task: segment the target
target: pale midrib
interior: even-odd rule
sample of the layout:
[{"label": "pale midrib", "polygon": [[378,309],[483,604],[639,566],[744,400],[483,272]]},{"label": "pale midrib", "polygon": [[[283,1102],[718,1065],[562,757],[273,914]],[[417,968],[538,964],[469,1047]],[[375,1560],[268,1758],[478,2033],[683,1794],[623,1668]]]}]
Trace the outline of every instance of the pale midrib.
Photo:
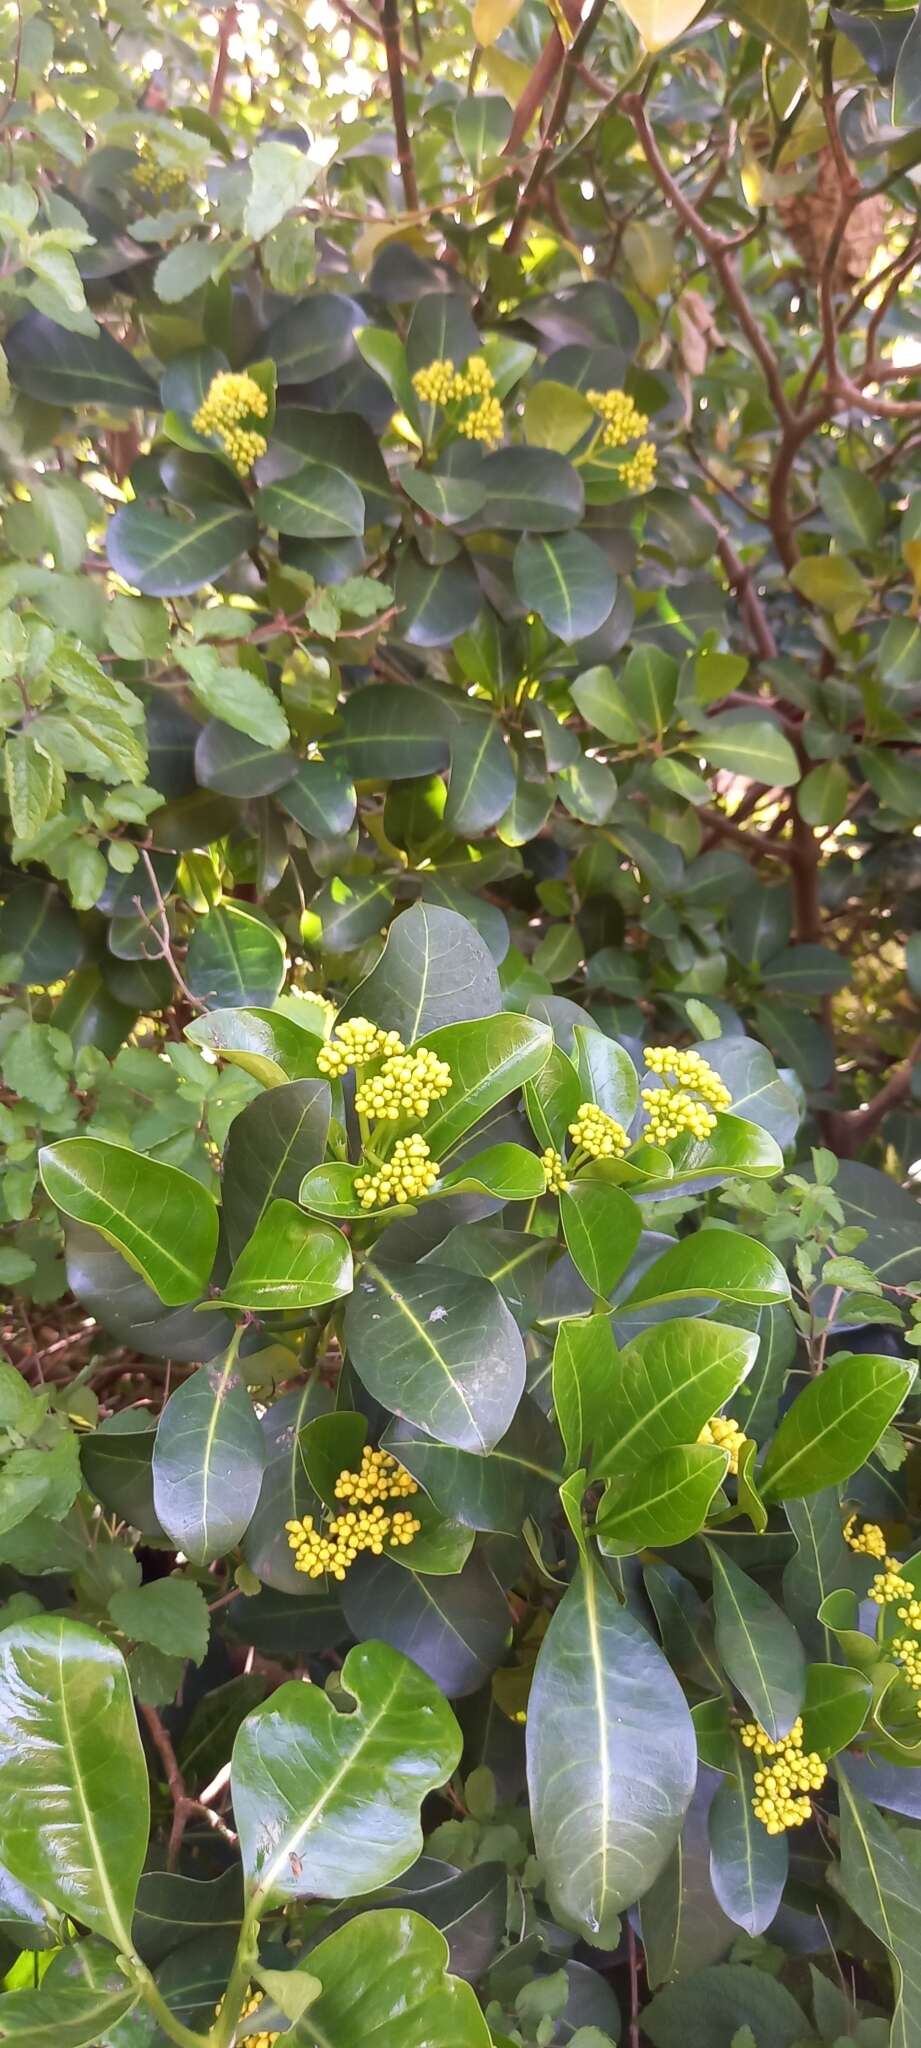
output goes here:
[{"label": "pale midrib", "polygon": [[85,1794],[81,1769],[69,1721],[64,1682],[63,1632],[59,1638],[58,1662],[61,1714],[65,1743],[72,1770],[74,1788],[91,1848],[97,1877],[106,1911],[120,1950],[127,1955],[133,1952],[130,1934],[125,1928],[109,1881],[101,1847]]}]

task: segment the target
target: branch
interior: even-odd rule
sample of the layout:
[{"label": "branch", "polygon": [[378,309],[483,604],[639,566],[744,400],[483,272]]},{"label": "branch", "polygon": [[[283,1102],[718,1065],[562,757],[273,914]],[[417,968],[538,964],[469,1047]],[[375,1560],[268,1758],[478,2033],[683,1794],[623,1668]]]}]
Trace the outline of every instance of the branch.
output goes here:
[{"label": "branch", "polygon": [[889,1110],[902,1101],[911,1089],[913,1071],[921,1060],[921,1033],[914,1040],[905,1059],[898,1065],[874,1097],[861,1107],[841,1114],[840,1122],[859,1143],[864,1142],[877,1128]]},{"label": "branch", "polygon": [[794,855],[789,845],[768,839],[766,834],[745,830],[722,813],[706,805],[698,808],[696,815],[703,825],[720,837],[729,839],[745,848],[748,855],[765,854],[792,866]]},{"label": "branch", "polygon": [[622,109],[632,121],[649,166],[662,191],[712,264],[738,320],[763,371],[774,408],[784,427],[792,424],[794,417],[785,393],[778,361],[754,317],[730,256],[733,241],[718,234],[709,227],[667,167],[653,135],[642,99],[634,93],[621,101]]},{"label": "branch", "polygon": [[231,1844],[236,1844],[236,1836],[203,1801],[188,1795],[170,1738],[156,1709],[140,1703],[140,1710],[165,1771],[168,1789],[173,1805],[173,1816],[167,1855],[167,1869],[172,1872],[175,1868],[187,1823],[193,1815],[200,1815]]},{"label": "branch", "polygon": [[148,850],[142,847],[140,851],[154,895],[157,908],[157,921],[149,917],[138,895],[133,899],[138,915],[159,941],[162,957],[165,961],[181,994],[194,1010],[201,1012],[208,1006],[193,995],[184,978],[173,953],[167,909],[158,882],[155,869]]},{"label": "branch", "polygon": [[231,35],[235,32],[238,24],[236,6],[232,4],[225,8],[221,18],[215,66],[210,90],[208,111],[211,117],[216,119],[220,115],[225,87],[229,61],[228,46]]},{"label": "branch", "polygon": [[[509,137],[504,149],[503,155],[514,154],[522,143],[554,80],[564,61],[565,47],[559,30],[554,27],[514,110]],[[581,20],[579,0],[562,0],[562,11],[573,32],[578,33]]]},{"label": "branch", "polygon": [[520,195],[505,244],[506,251],[511,254],[518,248],[565,118],[577,69],[588,42],[604,11],[606,0],[595,0],[565,56],[554,104],[530,174]]},{"label": "branch", "polygon": [[382,0],[381,15],[398,157],[406,205],[409,211],[416,211],[419,206],[418,187],[406,112],[405,87],[399,17],[399,0]]}]

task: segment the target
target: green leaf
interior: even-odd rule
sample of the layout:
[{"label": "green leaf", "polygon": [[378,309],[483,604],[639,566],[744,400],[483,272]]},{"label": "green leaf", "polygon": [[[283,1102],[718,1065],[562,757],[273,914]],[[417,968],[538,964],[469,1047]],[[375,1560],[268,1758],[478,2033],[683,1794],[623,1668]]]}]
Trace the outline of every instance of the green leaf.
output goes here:
[{"label": "green leaf", "polygon": [[753,1784],[753,1763],[750,1755],[736,1742],[736,1776],[727,1776],[717,1789],[709,1814],[710,1864],[711,1881],[719,1905],[730,1920],[753,1938],[764,1933],[776,1917],[789,1869],[789,1844],[785,1834],[771,1836],[752,1810]]},{"label": "green leaf", "polygon": [[604,1440],[606,1419],[619,1360],[609,1315],[594,1314],[585,1319],[567,1318],[559,1323],[552,1359],[553,1405],[565,1448],[567,1474],[585,1466],[592,1469],[594,1447]]},{"label": "green leaf", "polygon": [[892,102],[892,119],[898,126],[910,129],[915,127],[921,115],[921,22],[916,11],[901,46],[895,69]]},{"label": "green leaf", "polygon": [[407,496],[433,518],[448,526],[461,523],[475,516],[485,504],[485,490],[474,480],[422,469],[408,465],[400,471],[399,482]]},{"label": "green leaf", "polygon": [[413,647],[439,647],[449,645],[474,625],[482,606],[481,591],[470,561],[465,553],[456,553],[436,563],[427,562],[415,546],[411,544],[401,555],[394,586],[394,602],[398,610],[400,638]]},{"label": "green leaf", "polygon": [[349,1571],[341,1593],[342,1609],[351,1632],[361,1638],[381,1638],[410,1657],[449,1698],[479,1692],[507,1653],[509,1606],[483,1555],[475,1549],[460,1572],[447,1576],[423,1576],[412,1571],[410,1554],[402,1565],[385,1556],[360,1558]]},{"label": "green leaf", "polygon": [[863,1728],[872,1696],[872,1682],[865,1673],[840,1664],[815,1663],[808,1666],[803,1718],[803,1747],[808,1752],[817,1752],[825,1759],[850,1746]]},{"label": "green leaf", "polygon": [[674,1848],[697,1775],[696,1739],[684,1696],[661,1651],[593,1567],[581,1570],[554,1614],[538,1656],[528,1706],[527,1737],[528,1778],[535,1842],[554,1918],[601,1947],[616,1944],[618,1916],[650,1887]]},{"label": "green leaf", "polygon": [[184,1034],[194,1045],[208,1048],[252,1075],[265,1087],[273,1088],[288,1081],[319,1077],[316,1060],[322,1041],[321,1017],[305,1003],[303,1026],[283,1013],[257,1007],[214,1009],[209,1015],[197,1018],[185,1027]]},{"label": "green leaf", "polygon": [[835,1874],[836,1885],[856,1915],[890,1952],[896,2004],[891,2025],[891,2048],[913,2048],[921,2027],[921,1983],[916,1968],[921,1936],[921,1884],[916,1865],[902,1849],[895,1831],[851,1785],[844,1769],[839,1766],[840,1826],[840,1867]]},{"label": "green leaf", "polygon": [[263,486],[256,494],[255,513],[260,522],[281,533],[305,539],[339,539],[362,535],[365,527],[365,501],[357,485],[341,471],[324,464],[307,461],[293,473],[274,483]]},{"label": "green leaf", "polygon": [[345,1336],[351,1360],[366,1389],[390,1411],[458,1449],[482,1453],[494,1448],[509,1428],[525,1386],[525,1358],[521,1335],[498,1290],[489,1282],[431,1264],[411,1268],[368,1261],[361,1268],[346,1311]]},{"label": "green leaf", "polygon": [[651,1464],[643,1464],[634,1472],[609,1481],[597,1513],[595,1525],[600,1548],[606,1556],[622,1557],[647,1549],[668,1547],[688,1540],[702,1529],[714,1495],[722,1483],[728,1464],[728,1453],[698,1444],[666,1450]]},{"label": "green leaf", "polygon": [[207,1648],[210,1621],[204,1592],[192,1579],[171,1576],[136,1587],[125,1587],[115,1593],[109,1603],[108,1612],[117,1629],[132,1640],[149,1644],[163,1652],[201,1664]]},{"label": "green leaf", "polygon": [[178,304],[202,288],[215,273],[227,253],[225,243],[199,238],[194,238],[175,246],[158,262],[154,276],[154,287],[160,302],[167,305]]},{"label": "green leaf", "polygon": [[620,1353],[604,1413],[596,1435],[592,1477],[610,1477],[631,1472],[648,1459],[681,1446],[695,1445],[703,1425],[718,1413],[749,1372],[757,1352],[757,1338],[749,1332],[700,1319],[678,1318],[647,1328],[629,1342]]},{"label": "green leaf", "polygon": [[880,538],[885,522],[885,505],[879,490],[870,478],[855,470],[836,464],[823,472],[819,482],[819,496],[823,511],[836,538],[842,546],[872,548]]},{"label": "green leaf", "polygon": [[790,571],[790,581],[798,592],[811,604],[835,614],[845,629],[851,624],[870,595],[869,586],[853,562],[846,556],[807,556],[796,563]]},{"label": "green leaf", "polygon": [[[506,1434],[488,1455],[482,1456],[439,1443],[415,1426],[405,1422],[392,1421],[380,1442],[412,1473],[442,1513],[472,1530],[518,1535],[527,1514],[538,1515],[551,1506],[560,1477],[559,1445],[555,1433],[535,1404],[524,1397]],[[406,1563],[411,1564],[413,1552],[407,1551]]]},{"label": "green leaf", "polygon": [[369,975],[355,988],[340,1016],[364,1015],[387,1029],[397,1030],[406,1044],[415,1044],[421,1035],[478,1017],[494,1018],[502,1003],[499,979],[490,951],[469,921],[453,910],[419,902],[393,919],[382,954]]},{"label": "green leaf", "polygon": [[225,724],[271,748],[283,748],[289,737],[287,718],[272,690],[248,669],[226,665],[215,647],[202,646],[179,648],[179,657],[195,696],[213,716],[220,718]]},{"label": "green leaf", "polygon": [[19,1990],[5,1993],[0,2008],[0,2040],[24,2044],[24,2048],[88,2048],[88,2044],[104,2043],[138,2003],[139,1991],[126,1986],[121,1990],[98,1990],[75,1983],[63,1983],[59,1985],[45,1985],[36,1990]]},{"label": "green leaf", "polygon": [[705,758],[713,768],[723,768],[767,786],[791,787],[800,779],[799,765],[792,745],[772,720],[740,719],[729,713],[710,719],[695,740],[695,750]]},{"label": "green leaf", "polygon": [[509,1094],[520,1089],[542,1069],[553,1041],[548,1025],[512,1012],[449,1025],[425,1034],[420,1042],[451,1067],[452,1086],[422,1121],[420,1127],[434,1156],[444,1163],[468,1130]]},{"label": "green leaf", "polygon": [[567,455],[595,423],[594,410],[583,393],[573,387],[548,378],[543,378],[528,389],[525,398],[522,423],[526,443]]},{"label": "green leaf", "polygon": [[102,1140],[75,1136],[43,1148],[39,1156],[42,1181],[48,1195],[65,1214],[96,1229],[169,1306],[197,1300],[208,1283],[217,1245],[218,1217],[214,1201],[200,1183],[176,1167]]},{"label": "green leaf", "polygon": [[78,407],[101,405],[116,412],[139,407],[156,410],[158,405],[156,385],[135,358],[101,324],[90,334],[74,333],[38,312],[30,312],[7,333],[4,344],[12,383],[42,403]]},{"label": "green leaf", "polygon": [[317,1222],[304,1215],[293,1201],[275,1198],[268,1205],[236,1261],[218,1299],[221,1305],[262,1313],[302,1309],[328,1303],[352,1292],[352,1257],[347,1238],[331,1225]]},{"label": "green leaf", "polygon": [[202,1367],[170,1396],[160,1416],[153,1456],[154,1501],[159,1523],[192,1564],[205,1565],[234,1547],[245,1531],[258,1501],[265,1462],[264,1436],[231,1354]]},{"label": "green leaf", "polygon": [[257,143],[250,157],[251,184],[244,211],[244,228],[247,235],[258,241],[279,225],[288,213],[298,205],[319,175],[319,165],[302,149],[280,140],[271,139]]},{"label": "green leaf", "polygon": [[330,1090],[328,1081],[304,1079],[269,1088],[246,1105],[232,1122],[224,1154],[222,1177],[222,1205],[224,1226],[232,1252],[238,1254],[262,1220],[274,1198],[295,1202],[304,1175],[324,1156],[330,1117]]},{"label": "green leaf", "polygon": [[633,1307],[700,1295],[757,1306],[790,1300],[789,1281],[778,1259],[767,1248],[733,1230],[702,1230],[682,1240],[648,1267],[624,1306]]},{"label": "green leaf", "polygon": [[591,1175],[587,1173],[570,1182],[559,1198],[560,1216],[567,1248],[577,1270],[594,1295],[603,1299],[612,1293],[632,1258],[640,1237],[641,1217],[638,1206],[622,1188],[606,1181],[598,1168]]},{"label": "green leaf", "polygon": [[276,802],[309,834],[316,837],[337,837],[347,833],[354,820],[357,806],[355,786],[343,768],[332,762],[311,759],[301,764],[296,775],[276,792]]},{"label": "green leaf", "polygon": [[259,527],[247,503],[211,498],[200,501],[190,513],[175,517],[164,505],[140,499],[122,506],[110,521],[105,535],[110,566],[130,584],[146,595],[167,597],[191,593],[219,579],[256,541]]},{"label": "green leaf", "polygon": [[800,1640],[792,1623],[767,1593],[734,1564],[717,1544],[708,1543],[714,1578],[714,1603],[717,1649],[728,1676],[750,1707],[753,1715],[774,1741],[787,1734],[802,1709],[805,1694],[806,1660]]},{"label": "green leaf", "polygon": [[445,771],[449,761],[449,743],[454,735],[454,720],[440,699],[412,686],[380,684],[352,691],[341,710],[335,734],[325,745],[325,758],[356,780],[371,779],[377,784],[392,778],[407,779]]},{"label": "green leaf", "polygon": [[519,541],[515,552],[513,570],[516,591],[523,605],[540,616],[549,630],[568,646],[598,630],[609,616],[617,594],[617,579],[604,552],[582,532],[545,535],[525,533]]},{"label": "green leaf", "polygon": [[851,786],[847,770],[842,762],[832,761],[818,764],[807,773],[799,787],[797,794],[797,809],[807,824],[831,826],[839,823],[846,810]]},{"label": "green leaf", "polygon": [[445,1973],[450,1955],[445,1937],[428,1919],[410,1911],[387,1909],[358,1915],[309,1951],[309,1965],[321,1979],[322,1991],[298,2025],[298,2043],[316,2043],[323,2048],[405,2048],[478,2048],[490,2048],[492,2037],[471,1985]]},{"label": "green leaf", "polygon": [[455,139],[469,169],[477,176],[482,174],[484,166],[494,162],[501,154],[509,138],[512,124],[512,111],[503,95],[478,92],[458,101],[454,111],[453,124]]},{"label": "green leaf", "polygon": [[654,2048],[751,2048],[744,2038],[746,2029],[751,2031],[759,2048],[800,2048],[807,2024],[800,2004],[781,1982],[764,1970],[744,1964],[723,1964],[698,1970],[691,1967],[686,1975],[661,1990],[643,2013],[643,2026]]},{"label": "green leaf", "polygon": [[484,458],[474,474],[487,493],[481,522],[484,526],[517,532],[556,534],[579,524],[584,514],[584,491],[579,473],[562,455],[546,449],[522,447],[503,449]]},{"label": "green leaf", "polygon": [[245,907],[226,899],[196,922],[185,962],[185,976],[191,993],[209,1006],[221,1010],[228,1006],[271,1005],[279,993],[285,976],[285,947],[281,932]]},{"label": "green leaf", "polygon": [[279,386],[309,384],[342,367],[354,354],[354,330],[364,325],[366,314],[356,302],[335,291],[314,290],[302,297],[296,305],[284,311],[269,325],[260,343],[262,355],[276,365]]},{"label": "green leaf", "polygon": [[463,837],[478,837],[498,822],[507,809],[515,791],[515,762],[497,719],[465,716],[451,745],[451,774],[444,816],[445,827]]},{"label": "green leaf", "polygon": [[304,1437],[315,1420],[324,1418],[331,1403],[330,1391],[312,1376],[268,1408],[261,1421],[266,1444],[266,1462],[259,1499],[242,1544],[245,1561],[261,1582],[284,1594],[302,1596],[306,1589],[304,1576],[296,1572],[285,1526],[286,1521],[317,1513],[318,1499],[300,1451]]},{"label": "green leaf", "polygon": [[912,1388],[916,1367],[889,1357],[861,1355],[834,1357],[821,1373],[809,1380],[782,1418],[761,1471],[759,1485],[766,1501],[799,1498],[847,1479],[865,1463]]},{"label": "green leaf", "polygon": [[21,1882],[128,1954],[135,1894],[147,1849],[149,1810],[147,1773],[126,1669],[120,1653],[95,1631],[65,1617],[46,1615],[11,1624],[0,1633],[0,1826],[5,1864]]},{"label": "green leaf", "polygon": [[520,1145],[505,1142],[474,1154],[442,1177],[439,1191],[461,1190],[487,1194],[503,1201],[530,1201],[539,1198],[545,1192],[545,1173],[535,1153]]},{"label": "green leaf", "polygon": [[307,1895],[343,1900],[392,1881],[415,1860],[423,1845],[418,1813],[427,1793],[446,1781],[459,1759],[462,1739],[452,1712],[433,1683],[406,1658],[383,1643],[365,1643],[350,1650],[341,1669],[340,1686],[351,1706],[340,1712],[320,1688],[289,1682],[249,1715],[238,1732],[233,1750],[232,1793],[248,1895],[257,1911],[274,1901]]}]

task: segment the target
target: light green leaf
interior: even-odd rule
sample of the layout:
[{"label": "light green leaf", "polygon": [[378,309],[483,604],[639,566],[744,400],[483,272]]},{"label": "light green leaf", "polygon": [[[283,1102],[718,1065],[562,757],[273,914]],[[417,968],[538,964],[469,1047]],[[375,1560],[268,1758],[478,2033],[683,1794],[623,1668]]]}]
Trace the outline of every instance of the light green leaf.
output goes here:
[{"label": "light green leaf", "polygon": [[298,2044],[316,2043],[318,2048],[416,2048],[490,2048],[491,2034],[472,1987],[446,1971],[449,1958],[448,1943],[438,1927],[411,1911],[387,1909],[358,1915],[310,1951],[309,1966],[320,1978],[322,1992],[297,2028]]},{"label": "light green leaf", "polygon": [[288,212],[298,205],[319,175],[320,166],[302,150],[284,142],[272,139],[258,143],[250,158],[251,185],[244,211],[244,226],[246,234],[258,241],[278,226]]},{"label": "light green leaf", "polygon": [[631,1307],[701,1295],[758,1306],[790,1300],[790,1288],[786,1273],[775,1255],[762,1245],[732,1230],[702,1230],[680,1241],[648,1267],[624,1306]]},{"label": "light green leaf", "polygon": [[398,1651],[376,1641],[352,1648],[342,1667],[340,1683],[352,1710],[340,1712],[319,1687],[287,1683],[247,1717],[237,1735],[233,1751],[232,1794],[248,1893],[257,1911],[274,1901],[298,1897],[349,1898],[392,1881],[415,1860],[421,1849],[420,1807],[427,1793],[445,1782],[460,1758],[461,1738],[453,1713],[430,1679]]},{"label": "light green leaf", "polygon": [[847,1479],[865,1463],[912,1388],[916,1365],[888,1357],[860,1355],[834,1357],[822,1373],[808,1381],[783,1416],[761,1471],[759,1485],[766,1501],[800,1498]]},{"label": "light green leaf", "polygon": [[650,1458],[682,1445],[694,1445],[704,1424],[718,1413],[747,1375],[757,1354],[758,1339],[751,1333],[701,1319],[676,1318],[641,1331],[620,1353],[603,1419],[599,1417],[592,1477],[610,1477],[630,1472]]},{"label": "light green leaf", "polygon": [[729,1454],[712,1447],[696,1444],[664,1451],[651,1463],[641,1465],[636,1471],[609,1481],[598,1509],[595,1526],[601,1551],[607,1556],[620,1557],[681,1543],[698,1534],[704,1525],[712,1500],[726,1473]]},{"label": "light green leaf", "polygon": [[147,1848],[149,1820],[148,1778],[126,1669],[120,1653],[94,1630],[60,1615],[44,1615],[11,1624],[0,1633],[0,1824],[4,1861],[19,1881],[128,1953],[134,1900]]},{"label": "light green leaf", "polygon": [[208,1282],[217,1245],[218,1219],[214,1201],[202,1184],[176,1167],[103,1140],[76,1137],[42,1148],[39,1167],[47,1194],[66,1215],[97,1230],[169,1306],[198,1299]]},{"label": "light green leaf", "polygon": [[178,657],[188,677],[193,693],[210,714],[222,719],[224,723],[269,747],[283,748],[289,737],[287,719],[272,690],[249,670],[225,664],[214,647],[179,647]]},{"label": "light green leaf", "polygon": [[277,1198],[269,1203],[235,1263],[217,1301],[221,1305],[263,1313],[306,1308],[328,1303],[352,1292],[352,1257],[347,1238],[331,1225],[313,1221],[292,1201]]}]

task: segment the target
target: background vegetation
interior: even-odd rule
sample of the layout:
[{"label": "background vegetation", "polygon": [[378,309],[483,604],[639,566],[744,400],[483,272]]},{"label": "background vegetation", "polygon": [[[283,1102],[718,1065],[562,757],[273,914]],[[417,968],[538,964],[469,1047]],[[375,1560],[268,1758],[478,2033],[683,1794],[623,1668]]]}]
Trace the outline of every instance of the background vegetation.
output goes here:
[{"label": "background vegetation", "polygon": [[921,1152],[921,513],[910,488],[921,443],[921,9],[767,0],[701,10],[689,0],[310,0],[306,8],[17,0],[0,8],[2,955],[0,1281],[8,1291],[0,1412],[0,2039],[53,2048],[291,2042],[291,2048],[791,2048],[815,2040],[910,2048],[921,2039],[921,1575],[916,1348],[921,1339],[921,1235],[912,1175]]}]

